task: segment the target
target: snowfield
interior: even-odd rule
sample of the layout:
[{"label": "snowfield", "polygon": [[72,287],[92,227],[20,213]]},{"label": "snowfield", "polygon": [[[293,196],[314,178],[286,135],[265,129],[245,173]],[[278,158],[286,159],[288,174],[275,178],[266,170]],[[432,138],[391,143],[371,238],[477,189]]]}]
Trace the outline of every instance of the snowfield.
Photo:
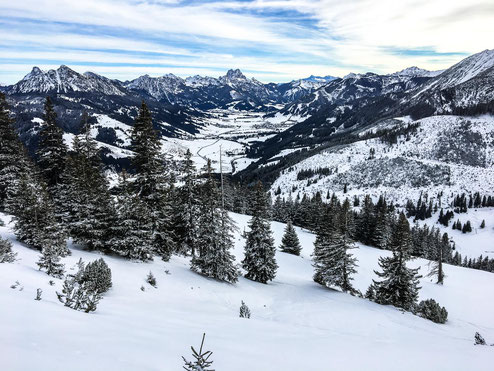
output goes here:
[{"label": "snowfield", "polygon": [[[403,370],[491,371],[494,357],[494,347],[475,346],[472,339],[478,330],[490,344],[494,342],[494,274],[446,265],[446,278],[444,286],[436,285],[428,278],[422,278],[421,299],[434,298],[449,311],[448,323],[440,325],[407,313],[322,287],[313,282],[310,257],[315,236],[297,228],[303,250],[301,258],[277,251],[279,268],[276,280],[266,285],[240,278],[238,283],[232,285],[205,278],[189,270],[189,258],[173,256],[170,262],[135,263],[115,257],[103,256],[112,270],[113,286],[92,315],[65,308],[56,298],[55,291],[61,289],[62,281],[37,270],[36,263],[39,253],[14,241],[9,216],[0,215],[7,225],[0,228],[1,235],[12,240],[19,260],[12,264],[0,264],[0,351],[3,370],[180,370],[183,364],[182,355],[190,359],[190,346],[199,347],[202,333],[206,333],[205,349],[213,351],[214,369],[218,371],[246,371]],[[390,253],[361,245],[353,251],[359,260],[358,274],[353,283],[364,292],[373,279],[378,257]],[[235,255],[238,261],[242,260],[244,242],[241,233],[246,227],[249,216],[232,214],[237,224]],[[80,257],[87,262],[100,257],[98,253],[85,252],[71,245],[72,255],[63,259],[68,273]],[[241,299],[245,301],[252,311],[251,319],[238,318]],[[284,227],[282,223],[272,223],[276,244],[279,246]],[[150,270],[157,278],[157,288],[152,287],[144,281]],[[427,260],[417,259],[410,264],[421,267],[423,276],[427,271]],[[34,301],[37,287],[43,290],[42,301]],[[9,287],[19,280],[20,286],[15,289]],[[49,279],[55,280],[55,286],[49,286]]]}]

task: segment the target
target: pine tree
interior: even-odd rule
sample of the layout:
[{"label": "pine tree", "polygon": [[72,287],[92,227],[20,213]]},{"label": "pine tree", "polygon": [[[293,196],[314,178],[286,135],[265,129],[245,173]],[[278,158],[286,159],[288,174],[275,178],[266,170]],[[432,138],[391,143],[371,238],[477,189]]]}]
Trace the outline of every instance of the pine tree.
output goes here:
[{"label": "pine tree", "polygon": [[11,263],[15,261],[16,259],[17,253],[12,252],[12,243],[8,240],[0,237],[0,263]]},{"label": "pine tree", "polygon": [[269,222],[267,219],[268,215],[266,196],[263,190],[262,184],[258,182],[255,189],[255,196],[253,208],[253,215],[249,223],[250,230],[247,234],[245,249],[244,259],[242,263],[243,268],[247,271],[245,277],[258,282],[265,283],[274,279],[278,267],[275,258],[275,254],[276,250]]},{"label": "pine tree", "polygon": [[182,357],[185,363],[184,369],[188,371],[215,371],[208,368],[212,365],[213,361],[208,360],[213,353],[210,351],[203,351],[203,347],[205,338],[205,334],[204,333],[199,351],[196,351],[192,346],[191,348],[193,356],[196,360],[193,362],[187,361],[185,357]]},{"label": "pine tree", "polygon": [[184,184],[181,190],[181,195],[180,199],[182,203],[179,209],[181,215],[179,217],[183,222],[181,235],[179,238],[179,253],[186,254],[195,255],[197,249],[198,231],[198,219],[199,197],[197,193],[196,171],[190,150],[187,150],[183,167],[183,180]]},{"label": "pine tree", "polygon": [[238,278],[238,270],[234,264],[235,258],[230,252],[233,247],[233,237],[232,232],[235,227],[233,221],[225,210],[220,207],[219,196],[218,189],[212,175],[211,163],[208,159],[206,170],[207,174],[207,180],[201,188],[202,198],[199,211],[198,234],[197,244],[198,248],[197,255],[194,255],[191,261],[191,269],[205,276],[232,283],[236,282]]},{"label": "pine tree", "polygon": [[110,237],[110,228],[113,222],[114,214],[112,200],[108,190],[107,180],[103,172],[99,150],[95,141],[91,134],[91,126],[86,115],[83,115],[81,134],[75,137],[73,143],[73,152],[68,162],[67,170],[63,177],[63,189],[59,194],[63,204],[59,207],[59,211],[70,233],[74,238],[75,242],[81,243],[90,249],[109,250],[107,243]]},{"label": "pine tree", "polygon": [[301,246],[296,232],[293,226],[291,221],[289,220],[285,228],[284,234],[282,238],[280,249],[284,252],[288,253],[299,256],[301,251]]},{"label": "pine tree", "polygon": [[390,304],[405,310],[411,310],[417,302],[419,286],[419,282],[418,269],[407,268],[406,263],[411,257],[412,248],[411,244],[409,223],[405,215],[401,212],[398,221],[391,238],[390,247],[393,253],[392,257],[380,257],[379,262],[382,272],[375,272],[383,281],[372,281],[376,292],[376,302],[383,304]]},{"label": "pine tree", "polygon": [[124,170],[120,176],[120,180],[118,188],[120,193],[117,196],[116,219],[111,228],[111,233],[112,237],[109,242],[110,249],[122,256],[132,259],[145,261],[152,260],[152,252],[151,248],[153,238],[151,220],[147,207],[133,191],[131,186],[127,180],[127,175]]},{"label": "pine tree", "polygon": [[243,302],[245,301],[241,301],[241,304],[239,312],[239,317],[242,318],[250,318],[251,314],[249,307]]},{"label": "pine tree", "polygon": [[65,167],[65,164],[67,149],[63,140],[63,130],[57,125],[56,120],[57,116],[52,103],[50,97],[47,97],[45,102],[43,119],[44,121],[43,128],[40,134],[40,140],[37,152],[38,163],[41,173],[49,188],[50,189],[60,182],[61,176]]},{"label": "pine tree", "polygon": [[350,208],[348,198],[339,211],[335,209],[336,213],[328,212],[325,218],[325,227],[320,228],[316,238],[313,257],[315,270],[314,281],[327,287],[335,286],[340,288],[345,292],[353,293],[356,290],[351,286],[352,274],[356,273],[356,259],[347,251],[355,247],[350,239],[351,223],[352,225]]},{"label": "pine tree", "polygon": [[485,220],[482,220],[480,227],[482,229],[486,228],[485,227]]},{"label": "pine tree", "polygon": [[437,284],[443,284],[445,276],[443,269],[443,262],[447,253],[449,249],[449,238],[447,234],[448,233],[444,233],[441,240],[438,245],[435,262],[434,260],[431,271],[429,272],[428,276],[437,276]]},{"label": "pine tree", "polygon": [[154,251],[161,256],[163,260],[168,261],[173,250],[175,250],[174,239],[172,232],[172,221],[173,211],[170,206],[171,200],[168,193],[169,189],[169,183],[166,177],[166,173],[161,158],[161,147],[158,135],[153,126],[151,114],[146,104],[143,101],[139,113],[135,121],[131,136],[133,153],[132,164],[136,172],[134,186],[138,196],[142,199],[149,209],[154,237],[153,242]]},{"label": "pine tree", "polygon": [[9,109],[6,99],[5,94],[0,92],[0,184],[0,210],[4,209],[12,213],[11,204],[15,198],[19,191],[19,185],[22,177],[28,174],[35,173],[29,160],[24,147],[20,141],[13,127],[13,121],[10,116]]},{"label": "pine tree", "polygon": [[54,246],[60,256],[66,256],[69,252],[66,246],[65,239],[65,234],[58,224],[55,218],[52,204],[45,185],[34,178],[23,175],[19,185],[18,193],[12,203],[12,208],[15,222],[14,231],[19,241],[39,250],[49,246]]},{"label": "pine tree", "polygon": [[61,255],[59,248],[55,245],[48,245],[42,249],[42,254],[37,264],[39,266],[39,270],[44,269],[48,275],[58,278],[62,278],[64,273],[64,264],[60,263]]}]

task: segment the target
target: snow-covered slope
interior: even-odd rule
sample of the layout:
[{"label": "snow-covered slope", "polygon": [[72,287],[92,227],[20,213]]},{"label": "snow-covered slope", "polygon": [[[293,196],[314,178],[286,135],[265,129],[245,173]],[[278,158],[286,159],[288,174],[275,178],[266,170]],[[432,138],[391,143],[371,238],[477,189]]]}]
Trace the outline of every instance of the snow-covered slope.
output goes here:
[{"label": "snow-covered slope", "polygon": [[[115,257],[103,257],[112,270],[113,286],[101,302],[95,314],[87,314],[68,309],[56,300],[55,291],[61,289],[61,280],[55,279],[54,287],[47,284],[51,277],[36,269],[37,252],[29,249],[14,241],[14,247],[20,261],[0,266],[0,343],[2,347],[2,367],[7,370],[45,369],[54,370],[179,370],[183,364],[181,356],[190,357],[190,345],[198,346],[204,331],[206,335],[205,349],[213,351],[214,369],[236,371],[265,371],[278,370],[295,371],[346,370],[407,371],[466,370],[487,371],[492,369],[492,348],[473,345],[473,336],[477,330],[490,342],[494,342],[494,290],[494,274],[446,265],[447,278],[443,287],[422,278],[420,299],[434,298],[449,311],[448,323],[440,325],[390,307],[383,306],[336,291],[325,289],[313,282],[310,258],[314,236],[297,228],[303,248],[302,257],[276,252],[279,269],[276,279],[267,286],[241,278],[237,284],[231,285],[204,278],[188,270],[188,259],[173,256],[170,262],[134,263]],[[354,252],[360,263],[354,286],[364,291],[374,277],[378,257],[390,253],[360,245]],[[91,261],[101,256],[72,247],[73,255],[64,259],[68,272],[81,257],[86,261]],[[239,228],[236,238],[235,254],[238,262],[242,257],[243,240],[240,236],[248,220],[247,216],[233,215]],[[239,318],[237,313],[242,299],[253,311],[250,319]],[[275,240],[279,245],[284,224],[272,223]],[[151,270],[157,279],[157,289],[148,285],[144,279]],[[427,271],[427,261],[417,258],[410,266],[421,266],[423,276]],[[0,227],[0,235],[14,239],[8,227]],[[37,288],[43,288],[42,301],[34,301]],[[20,286],[15,289],[9,287],[19,280]]]},{"label": "snow-covered slope", "polygon": [[445,70],[434,71],[430,71],[416,67],[417,66],[412,66],[391,74],[393,76],[399,76],[420,77],[434,77],[439,75]]},{"label": "snow-covered slope", "polygon": [[[324,196],[327,191],[342,193],[346,183],[350,195],[361,195],[370,194],[377,197],[381,194],[402,205],[408,199],[417,200],[421,192],[426,192],[431,198],[435,198],[439,192],[444,191],[444,202],[448,203],[451,193],[463,193],[480,192],[484,194],[492,194],[494,189],[494,117],[485,115],[478,118],[454,116],[434,116],[413,122],[408,118],[384,121],[382,125],[369,130],[386,129],[405,126],[410,123],[419,125],[417,130],[408,134],[408,138],[401,136],[397,144],[389,145],[378,138],[358,141],[348,145],[334,147],[328,150],[310,157],[283,171],[271,188],[273,192],[279,187],[286,197],[295,187],[302,194],[313,194],[319,190]],[[300,170],[328,168],[333,172],[330,176],[315,175],[310,179],[296,180]],[[371,149],[376,152],[371,158]]]}]

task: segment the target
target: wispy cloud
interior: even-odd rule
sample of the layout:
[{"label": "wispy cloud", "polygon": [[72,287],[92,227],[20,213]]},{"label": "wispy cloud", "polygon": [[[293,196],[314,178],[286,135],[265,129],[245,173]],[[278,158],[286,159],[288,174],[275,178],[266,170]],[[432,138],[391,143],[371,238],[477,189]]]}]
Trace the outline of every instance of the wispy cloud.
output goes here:
[{"label": "wispy cloud", "polygon": [[200,74],[219,75],[230,67],[240,68],[263,81],[284,81],[313,74],[343,75],[349,72],[391,72],[413,65],[431,69],[445,68],[469,54],[489,48],[494,36],[494,11],[491,0],[399,0],[292,0],[221,1],[217,0],[90,0],[80,1],[58,0],[32,0],[12,1],[0,0],[0,82],[14,83],[33,65],[52,67],[61,64],[107,74],[114,78],[129,79],[145,73],[153,74],[174,73],[181,75]]}]

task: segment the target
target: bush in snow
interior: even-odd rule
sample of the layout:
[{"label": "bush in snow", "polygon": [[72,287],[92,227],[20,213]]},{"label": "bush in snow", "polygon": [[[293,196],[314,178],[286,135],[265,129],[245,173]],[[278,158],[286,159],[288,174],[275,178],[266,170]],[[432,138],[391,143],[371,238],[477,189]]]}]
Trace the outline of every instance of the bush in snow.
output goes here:
[{"label": "bush in snow", "polygon": [[446,308],[440,306],[436,301],[432,299],[427,299],[429,300],[421,301],[418,305],[416,311],[417,314],[422,317],[430,320],[434,322],[444,324],[447,320],[448,313]]},{"label": "bush in snow", "polygon": [[475,345],[486,345],[486,341],[485,340],[478,332],[476,332],[474,337],[475,343]]},{"label": "bush in snow", "polygon": [[243,302],[245,301],[241,301],[240,311],[239,316],[241,318],[250,318],[251,314],[249,307]]},{"label": "bush in snow", "polygon": [[111,270],[106,263],[102,258],[101,258],[90,263],[85,267],[82,279],[87,288],[101,294],[107,291],[111,288],[112,284],[112,279]]},{"label": "bush in snow", "polygon": [[157,282],[155,277],[154,276],[151,271],[150,271],[146,278],[146,282],[150,284],[151,286],[155,287],[157,286]]},{"label": "bush in snow", "polygon": [[5,224],[3,220],[1,218],[0,221],[0,227],[6,226],[5,225]]},{"label": "bush in snow", "polygon": [[37,290],[37,294],[36,295],[35,300],[40,301],[41,299],[42,291],[43,293],[42,289],[38,288]]},{"label": "bush in snow", "polygon": [[79,269],[77,273],[73,275],[69,275],[64,282],[62,293],[57,293],[58,299],[66,306],[76,310],[80,310],[88,313],[96,310],[97,305],[102,298],[102,293],[107,291],[111,286],[111,271],[102,258],[89,264],[86,268],[81,258],[77,264]]},{"label": "bush in snow", "polygon": [[203,352],[203,346],[205,337],[204,333],[199,351],[196,351],[191,345],[192,354],[196,361],[192,362],[187,361],[185,357],[182,357],[185,363],[184,369],[188,371],[215,371],[208,368],[212,365],[213,361],[208,360],[212,354],[211,350]]},{"label": "bush in snow", "polygon": [[13,253],[12,250],[12,243],[8,240],[0,238],[0,263],[10,263],[15,261],[17,253]]}]

